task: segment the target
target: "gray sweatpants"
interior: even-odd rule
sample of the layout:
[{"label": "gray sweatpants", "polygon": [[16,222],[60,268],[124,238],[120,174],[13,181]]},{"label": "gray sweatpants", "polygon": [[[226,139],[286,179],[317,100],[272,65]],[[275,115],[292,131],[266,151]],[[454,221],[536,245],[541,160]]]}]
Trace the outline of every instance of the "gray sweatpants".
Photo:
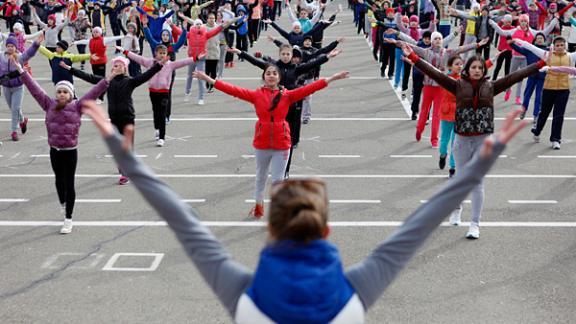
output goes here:
[{"label": "gray sweatpants", "polygon": [[[185,93],[189,95],[191,88],[193,79],[192,74],[194,71],[198,71],[205,72],[205,59],[200,59],[188,65],[187,77],[186,82],[186,86]],[[202,81],[203,82],[198,81],[199,87],[198,100],[204,99],[205,87],[206,82]]]},{"label": "gray sweatpants", "polygon": [[[523,56],[519,56],[513,55],[511,62],[510,73],[512,73],[516,71],[526,67],[527,65],[526,57],[522,55]],[[523,79],[516,83],[516,97],[522,97],[522,93]]]},{"label": "gray sweatpants", "polygon": [[255,182],[256,186],[255,195],[255,201],[258,203],[263,203],[264,199],[264,192],[269,171],[270,169],[272,183],[283,180],[286,168],[288,162],[289,150],[265,150],[255,149],[256,165],[256,178]]},{"label": "gray sweatpants", "polygon": [[[457,170],[461,170],[476,154],[480,149],[485,139],[489,135],[471,136],[463,136],[456,134],[453,146],[453,153],[455,160]],[[471,190],[472,217],[471,222],[479,224],[483,207],[484,197],[484,192],[483,179]],[[460,204],[460,209],[463,207]]]},{"label": "gray sweatpants", "polygon": [[[311,94],[303,99],[302,112],[302,120],[311,118]],[[311,79],[306,79],[304,83],[304,85],[307,85],[313,82],[315,80]]]},{"label": "gray sweatpants", "polygon": [[220,56],[218,64],[217,73],[217,78],[220,79],[223,77],[223,73],[224,69],[225,59],[228,47],[225,43],[224,45],[220,45]]},{"label": "gray sweatpants", "polygon": [[11,131],[14,132],[18,131],[19,125],[24,119],[21,108],[22,106],[24,91],[24,85],[16,87],[9,87],[3,86],[3,90],[6,101],[8,106],[11,111]]}]

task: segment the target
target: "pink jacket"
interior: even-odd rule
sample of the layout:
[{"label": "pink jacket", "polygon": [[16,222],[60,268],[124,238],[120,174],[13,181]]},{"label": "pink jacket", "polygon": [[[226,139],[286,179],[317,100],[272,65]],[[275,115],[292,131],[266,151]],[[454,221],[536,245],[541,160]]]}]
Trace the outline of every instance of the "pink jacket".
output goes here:
[{"label": "pink jacket", "polygon": [[[149,81],[149,88],[150,92],[168,92],[170,88],[172,73],[175,70],[188,65],[194,62],[194,58],[187,58],[182,60],[174,61],[168,61],[164,64],[162,69],[152,77]],[[131,60],[147,68],[149,68],[153,66],[156,60],[152,58],[145,58],[129,51],[125,51],[124,54]]]},{"label": "pink jacket", "polygon": [[204,25],[199,30],[195,27],[191,27],[187,35],[188,43],[188,57],[196,59],[203,54],[206,55],[206,44],[209,39],[219,34],[222,30],[222,25],[208,31]]}]

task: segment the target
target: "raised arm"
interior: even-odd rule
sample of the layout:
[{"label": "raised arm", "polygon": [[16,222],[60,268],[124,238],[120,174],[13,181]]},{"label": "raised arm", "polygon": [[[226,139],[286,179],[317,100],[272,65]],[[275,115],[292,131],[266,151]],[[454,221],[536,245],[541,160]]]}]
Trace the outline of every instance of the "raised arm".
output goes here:
[{"label": "raised arm", "polygon": [[287,32],[279,26],[273,21],[272,23],[271,21],[271,26],[278,31],[279,34],[288,40],[289,40],[289,33]]},{"label": "raised arm", "polygon": [[[179,50],[184,44],[187,38],[187,32],[186,28],[183,28],[182,31],[181,35],[179,37],[177,42],[172,46],[174,51],[176,52],[180,51]],[[173,23],[174,28],[176,28]]]},{"label": "raised arm", "polygon": [[[409,29],[405,27],[403,23],[402,22],[402,17],[401,13],[397,12],[395,15],[395,20],[397,27],[401,33],[409,34]],[[431,23],[430,25],[432,25]]]},{"label": "raised arm", "polygon": [[[166,184],[158,179],[151,170],[135,157],[133,152],[127,150],[121,136],[108,121],[101,108],[92,103],[85,103],[84,113],[92,117],[100,130],[107,145],[119,166],[128,177],[144,198],[167,223],[206,282],[214,292],[233,318],[238,300],[252,281],[253,274],[246,268],[234,261],[222,245],[199,220],[196,211],[188,205]],[[95,115],[94,107],[99,110]]]},{"label": "raised arm", "polygon": [[548,51],[539,48],[525,41],[518,39],[514,39],[514,44],[518,45],[518,46],[527,50],[531,52],[535,55],[541,59],[545,59],[548,55]]},{"label": "raised arm", "polygon": [[27,40],[34,39],[40,36],[44,31],[42,30],[40,30],[36,32],[31,34],[26,34],[24,35],[24,39]]},{"label": "raised arm", "polygon": [[148,41],[151,46],[151,47],[155,49],[161,42],[156,41],[152,35],[149,28],[148,27],[144,27],[143,30],[145,38]]},{"label": "raised arm", "polygon": [[105,92],[109,84],[109,82],[104,78],[101,80],[86,93],[79,99],[77,104],[79,109],[81,108],[80,106],[82,101],[90,100],[94,100],[98,98],[99,96]]},{"label": "raised arm", "polygon": [[[448,47],[448,46],[452,40],[453,40],[457,37],[458,33],[457,31],[454,31],[450,33],[449,34],[447,37],[443,38],[443,47]],[[430,24],[433,25],[435,24]]]},{"label": "raised arm", "polygon": [[129,83],[132,88],[135,88],[150,80],[153,76],[163,68],[163,65],[159,64],[160,63],[155,63],[153,66],[144,73],[140,74],[139,75],[134,77],[129,80]]},{"label": "raised arm", "polygon": [[107,45],[113,43],[117,40],[120,40],[124,38],[125,36],[120,35],[118,36],[114,36],[104,37],[104,44]]},{"label": "raised arm", "polygon": [[549,22],[543,30],[539,31],[540,30],[535,30],[531,28],[530,29],[530,30],[534,36],[539,33],[543,33],[546,36],[548,36],[554,29],[558,23],[558,19],[556,18],[553,19],[553,20]]},{"label": "raised arm", "polygon": [[235,97],[245,101],[253,103],[256,96],[255,91],[235,86],[229,83],[219,80],[217,80],[213,83],[215,88],[227,94]]},{"label": "raised arm", "polygon": [[91,74],[78,69],[72,68],[74,67],[66,66],[69,68],[67,68],[73,76],[92,84],[96,84],[101,81],[101,80],[105,78],[102,76]]},{"label": "raised arm", "polygon": [[397,33],[397,37],[401,40],[412,45],[417,45],[417,41],[412,38],[412,37],[407,34],[404,33],[400,31]]},{"label": "raised arm", "polygon": [[286,1],[286,6],[288,13],[288,17],[291,24],[298,20],[294,12],[294,10],[291,6],[289,1]]},{"label": "raised arm", "polygon": [[36,14],[35,10],[32,10],[32,13],[34,20],[38,26],[42,29],[45,29],[47,26],[47,24],[41,21],[37,14]]},{"label": "raised arm", "polygon": [[35,55],[39,48],[40,45],[36,40],[24,53],[19,56],[19,63],[22,64],[23,64],[30,60]]},{"label": "raised arm", "polygon": [[328,85],[325,79],[322,78],[307,85],[291,90],[286,91],[284,95],[288,96],[291,103],[296,102],[324,88]]},{"label": "raised arm", "polygon": [[435,81],[445,89],[453,94],[457,93],[456,92],[458,81],[450,77],[436,68],[426,61],[419,58],[416,54],[407,56],[414,64],[419,70]]},{"label": "raised arm", "polygon": [[547,71],[550,71],[560,73],[565,73],[569,74],[576,75],[576,68],[571,66],[549,66],[551,67],[547,67]]},{"label": "raised arm", "polygon": [[517,29],[517,28],[512,29],[508,30],[503,30],[494,20],[490,19],[488,20],[490,25],[494,30],[495,32],[502,36],[512,36],[513,34]]},{"label": "raised arm", "polygon": [[152,66],[154,64],[154,60],[151,58],[145,58],[141,56],[126,50],[125,49],[124,53],[129,59],[143,66],[148,68]]},{"label": "raised arm", "polygon": [[546,65],[546,61],[541,60],[538,62],[530,65],[522,69],[516,71],[501,78],[500,78],[493,82],[493,91],[495,96],[511,87],[511,86],[525,78],[531,75],[538,73],[539,69]]},{"label": "raised arm", "polygon": [[44,111],[48,110],[52,104],[52,100],[46,93],[42,87],[38,84],[36,80],[33,79],[27,71],[24,71],[21,78],[31,95],[37,102]]},{"label": "raised arm", "polygon": [[316,24],[320,19],[325,10],[325,8],[318,8],[315,12],[313,16],[310,20],[310,21],[312,24]]},{"label": "raised arm", "polygon": [[264,70],[267,64],[266,62],[260,59],[256,58],[249,54],[243,51],[242,50],[239,54],[240,58],[244,59],[253,65],[263,70]]},{"label": "raised arm", "polygon": [[308,61],[304,63],[302,63],[296,66],[295,71],[296,75],[300,75],[308,73],[310,70],[323,64],[329,61],[329,59],[327,55],[323,54],[319,56]]},{"label": "raised arm", "polygon": [[45,47],[41,45],[38,50],[39,50],[40,53],[45,56],[50,60],[56,55]]}]

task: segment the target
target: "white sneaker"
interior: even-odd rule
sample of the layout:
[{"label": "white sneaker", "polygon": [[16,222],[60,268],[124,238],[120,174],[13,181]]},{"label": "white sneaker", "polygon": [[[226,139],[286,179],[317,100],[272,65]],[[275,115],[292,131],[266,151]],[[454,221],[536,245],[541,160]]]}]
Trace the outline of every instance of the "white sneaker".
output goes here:
[{"label": "white sneaker", "polygon": [[533,139],[535,143],[539,143],[540,141],[540,137],[536,135],[533,135]]},{"label": "white sneaker", "polygon": [[461,222],[461,216],[462,210],[460,207],[459,209],[455,209],[451,214],[449,220],[449,224],[455,226],[459,226]]},{"label": "white sneaker", "polygon": [[155,140],[159,140],[159,130],[155,130]]},{"label": "white sneaker", "polygon": [[96,104],[101,105],[103,102],[103,100],[99,99],[97,99],[96,102]]},{"label": "white sneaker", "polygon": [[197,103],[197,105],[201,105],[200,106],[204,105],[204,100],[203,99],[199,99]]},{"label": "white sneaker", "polygon": [[159,147],[163,147],[164,145],[164,140],[162,139],[158,139],[157,142],[157,146]]},{"label": "white sneaker", "polygon": [[477,223],[471,222],[470,225],[468,232],[466,235],[466,238],[469,239],[478,239],[479,237],[479,224]]},{"label": "white sneaker", "polygon": [[73,225],[72,223],[72,219],[65,219],[62,227],[60,231],[60,234],[68,234],[72,232]]},{"label": "white sneaker", "polygon": [[552,149],[555,150],[560,150],[560,142],[556,141],[553,141],[552,144]]},{"label": "white sneaker", "polygon": [[184,102],[189,102],[190,98],[190,93],[185,93],[184,100]]}]

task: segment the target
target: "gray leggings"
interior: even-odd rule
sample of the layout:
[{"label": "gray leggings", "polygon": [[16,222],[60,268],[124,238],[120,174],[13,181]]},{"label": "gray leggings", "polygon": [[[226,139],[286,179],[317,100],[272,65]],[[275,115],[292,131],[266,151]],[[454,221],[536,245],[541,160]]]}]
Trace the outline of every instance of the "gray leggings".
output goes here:
[{"label": "gray leggings", "polygon": [[[302,110],[302,119],[310,119],[311,117],[311,94],[303,99]],[[304,83],[304,85],[307,85],[313,82],[315,80],[311,79],[306,79]]]},{"label": "gray leggings", "polygon": [[264,202],[264,193],[269,170],[270,170],[272,183],[283,180],[286,168],[288,162],[289,150],[265,150],[255,149],[256,165],[256,176],[255,185],[256,183],[255,200],[258,204]]},{"label": "gray leggings", "polygon": [[[472,159],[477,151],[481,148],[484,141],[488,135],[472,136],[461,136],[456,134],[453,146],[453,153],[456,164],[456,170],[462,170],[467,163]],[[484,192],[483,179],[479,184],[474,187],[471,192],[472,217],[471,221],[478,224],[480,220],[484,201]],[[462,208],[461,204],[460,208]]]},{"label": "gray leggings", "polygon": [[[187,77],[186,82],[186,86],[185,93],[189,95],[191,88],[193,79],[192,74],[195,71],[199,71],[204,72],[205,70],[205,59],[200,59],[188,65]],[[198,85],[199,83],[199,88],[198,99],[200,100],[204,98],[205,89],[205,85],[206,83],[202,81],[201,83],[199,80]]]},{"label": "gray leggings", "polygon": [[11,131],[14,132],[18,131],[20,121],[21,123],[24,119],[21,108],[23,99],[24,91],[24,86],[12,87],[7,87],[3,86],[3,90],[6,101],[11,111]]},{"label": "gray leggings", "polygon": [[[510,74],[511,73],[512,73],[527,66],[526,56],[519,56],[513,55],[511,62]],[[516,85],[516,97],[521,97],[522,95],[522,90],[523,80],[520,80]]]},{"label": "gray leggings", "polygon": [[220,79],[221,79],[223,75],[225,59],[228,47],[225,43],[224,45],[220,45],[220,56],[218,64],[217,73],[217,78]]}]

